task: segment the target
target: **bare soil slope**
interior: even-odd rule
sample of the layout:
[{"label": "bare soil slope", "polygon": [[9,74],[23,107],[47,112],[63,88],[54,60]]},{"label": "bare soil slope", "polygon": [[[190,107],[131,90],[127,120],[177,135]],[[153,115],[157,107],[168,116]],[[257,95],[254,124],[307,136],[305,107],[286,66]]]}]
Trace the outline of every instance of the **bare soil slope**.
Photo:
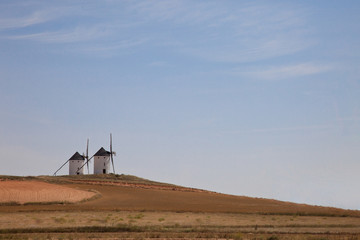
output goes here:
[{"label": "bare soil slope", "polygon": [[127,175],[88,175],[84,176],[37,177],[37,180],[45,181],[51,183],[56,183],[56,187],[62,187],[71,188],[77,191],[81,189],[86,191],[91,189],[100,193],[102,197],[89,201],[75,204],[57,205],[45,205],[5,206],[0,206],[0,211],[35,211],[39,210],[62,211],[120,211],[124,210],[137,211],[160,211],[183,212],[241,213],[282,214],[311,215],[326,216],[353,216],[360,217],[360,211],[356,211],[325,207],[306,205],[267,199],[228,195],[196,189],[155,182]]},{"label": "bare soil slope", "polygon": [[0,181],[0,203],[17,203],[21,204],[30,203],[39,203],[62,202],[67,202],[71,203],[80,201],[91,198],[97,193],[80,190],[59,185],[51,184],[39,181],[9,181]]}]

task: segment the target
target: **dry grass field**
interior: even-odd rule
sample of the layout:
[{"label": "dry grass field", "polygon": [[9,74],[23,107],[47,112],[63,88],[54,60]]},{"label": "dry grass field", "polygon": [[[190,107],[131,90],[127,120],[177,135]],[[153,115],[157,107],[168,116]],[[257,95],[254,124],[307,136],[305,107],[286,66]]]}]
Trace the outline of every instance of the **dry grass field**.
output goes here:
[{"label": "dry grass field", "polygon": [[72,203],[82,201],[94,197],[96,193],[62,186],[38,181],[0,181],[0,203],[17,203],[21,204],[38,203],[44,203],[67,202]]},{"label": "dry grass field", "polygon": [[[150,181],[132,176],[118,175],[103,175],[99,176],[89,175],[87,176],[36,177],[24,178],[18,177],[0,176],[0,201],[3,202],[0,207],[0,239],[141,239],[145,238],[168,239],[265,239],[360,239],[360,212],[333,208],[305,205],[266,199],[227,195],[201,190]],[[86,193],[93,194],[97,192],[99,196],[90,200],[71,203],[66,199],[55,201],[50,205],[48,197],[42,203],[34,201],[30,204],[8,204],[4,203],[6,199],[2,198],[1,191],[7,191],[2,183],[24,186],[35,183],[39,186],[45,186],[56,189],[69,189],[80,195]],[[26,195],[31,193],[27,192],[30,188],[26,188]]]}]

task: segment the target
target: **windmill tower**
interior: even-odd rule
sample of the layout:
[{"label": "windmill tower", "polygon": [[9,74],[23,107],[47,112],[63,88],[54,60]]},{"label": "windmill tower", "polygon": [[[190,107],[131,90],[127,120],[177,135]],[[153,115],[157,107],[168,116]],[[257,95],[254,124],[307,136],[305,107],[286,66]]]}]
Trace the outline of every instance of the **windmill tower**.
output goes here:
[{"label": "windmill tower", "polygon": [[69,175],[83,175],[83,168],[85,164],[87,164],[88,171],[89,173],[89,168],[88,163],[90,159],[89,160],[88,153],[89,139],[87,139],[87,141],[86,156],[85,154],[81,155],[77,152],[68,160],[52,175],[56,176],[56,173],[59,171],[69,162]]},{"label": "windmill tower", "polygon": [[83,175],[83,169],[82,167],[84,163],[85,159],[85,157],[81,155],[77,152],[69,159],[69,175]]},{"label": "windmill tower", "polygon": [[106,174],[110,173],[110,162],[112,163],[113,171],[115,174],[114,166],[113,157],[116,153],[112,151],[112,136],[110,133],[110,151],[106,151],[102,146],[94,155],[94,174]]}]

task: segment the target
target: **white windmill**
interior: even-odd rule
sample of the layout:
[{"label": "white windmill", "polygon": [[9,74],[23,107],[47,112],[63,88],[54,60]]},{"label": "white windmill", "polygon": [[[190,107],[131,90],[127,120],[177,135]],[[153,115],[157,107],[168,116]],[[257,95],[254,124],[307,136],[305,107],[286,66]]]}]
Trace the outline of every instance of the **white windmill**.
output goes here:
[{"label": "white windmill", "polygon": [[110,151],[106,151],[102,146],[94,155],[94,174],[106,174],[110,173],[110,162],[111,162],[113,169],[113,173],[115,174],[114,164],[113,157],[114,155],[115,157],[116,153],[112,151],[112,134],[110,134]]},{"label": "white windmill", "polygon": [[[83,166],[86,164],[88,164],[88,153],[89,139],[87,139],[87,141],[86,156],[85,154],[81,155],[77,152],[68,160],[52,175],[56,176],[56,173],[59,171],[69,162],[69,175],[83,175]],[[89,165],[88,167],[88,173],[89,171]],[[86,163],[85,161],[86,159]]]},{"label": "white windmill", "polygon": [[69,162],[69,175],[83,175],[83,168],[81,168],[84,163],[85,159],[85,157],[81,155],[77,152],[68,160]]}]

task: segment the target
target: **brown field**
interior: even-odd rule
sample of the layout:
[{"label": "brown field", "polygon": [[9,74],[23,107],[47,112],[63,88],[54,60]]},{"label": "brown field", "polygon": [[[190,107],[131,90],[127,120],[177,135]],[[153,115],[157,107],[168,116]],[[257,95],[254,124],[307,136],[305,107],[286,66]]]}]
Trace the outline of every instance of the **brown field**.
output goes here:
[{"label": "brown field", "polygon": [[82,201],[94,197],[96,193],[62,186],[38,181],[0,181],[0,203],[17,203],[21,204],[32,203],[38,203],[61,202],[67,202],[72,203]]},{"label": "brown field", "polygon": [[[60,177],[39,177],[23,178],[3,176],[7,181],[0,181],[0,202],[16,201],[10,198],[3,198],[1,184],[5,182],[9,186],[18,186],[17,191],[21,191],[24,196],[37,196],[37,201],[58,202],[54,204],[24,204],[20,205],[4,204],[0,205],[0,239],[122,239],[126,238],[137,239],[145,238],[184,239],[204,238],[209,239],[315,239],[360,239],[360,211],[355,211],[285,202],[275,200],[234,196],[150,181],[131,176],[119,175],[103,175],[99,176],[89,175],[90,176]],[[43,186],[47,191],[54,190],[55,195],[62,195],[62,191],[70,191],[66,200],[53,200],[49,198],[51,194],[44,198],[39,198]],[[62,202],[71,202],[67,199],[80,199],[81,194],[97,192],[102,196],[90,200],[74,203],[59,203]],[[38,187],[32,189],[29,185]],[[23,203],[31,200],[24,201],[16,200]]]}]

